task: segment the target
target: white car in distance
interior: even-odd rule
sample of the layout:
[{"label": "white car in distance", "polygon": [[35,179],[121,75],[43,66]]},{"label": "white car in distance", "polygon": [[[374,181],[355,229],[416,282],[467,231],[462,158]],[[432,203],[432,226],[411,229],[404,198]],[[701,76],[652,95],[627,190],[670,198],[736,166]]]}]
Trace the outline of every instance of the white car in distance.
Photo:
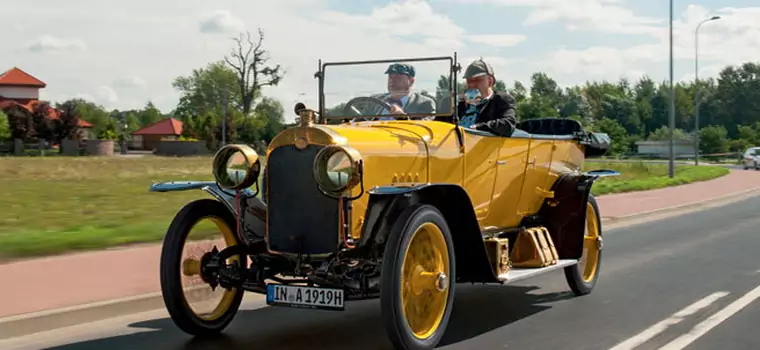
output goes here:
[{"label": "white car in distance", "polygon": [[750,147],[744,152],[743,159],[743,169],[748,170],[746,169],[753,168],[756,170],[760,170],[760,147]]}]

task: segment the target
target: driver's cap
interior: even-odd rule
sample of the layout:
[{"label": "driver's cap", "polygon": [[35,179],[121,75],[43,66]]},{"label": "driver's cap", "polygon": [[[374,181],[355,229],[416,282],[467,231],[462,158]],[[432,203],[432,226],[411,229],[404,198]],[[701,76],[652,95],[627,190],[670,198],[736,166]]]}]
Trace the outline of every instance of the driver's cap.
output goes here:
[{"label": "driver's cap", "polygon": [[404,63],[394,63],[389,66],[385,72],[385,74],[402,74],[406,75],[410,77],[415,77],[415,69],[412,65]]},{"label": "driver's cap", "polygon": [[495,78],[493,69],[490,64],[486,63],[482,58],[472,62],[467,68],[464,74],[465,79],[478,77],[485,75],[489,75]]}]

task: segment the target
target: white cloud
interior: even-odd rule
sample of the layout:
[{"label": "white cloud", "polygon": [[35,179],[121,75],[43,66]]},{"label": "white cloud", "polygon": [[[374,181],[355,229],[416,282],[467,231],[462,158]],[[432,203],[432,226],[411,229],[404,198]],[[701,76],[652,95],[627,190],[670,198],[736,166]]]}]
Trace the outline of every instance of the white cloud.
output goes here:
[{"label": "white cloud", "polygon": [[56,53],[66,51],[86,51],[87,47],[83,40],[78,38],[59,38],[49,35],[42,35],[34,40],[25,44],[24,47],[27,51],[38,53]]},{"label": "white cloud", "polygon": [[[292,120],[292,104],[297,100],[316,105],[317,80],[313,78],[319,60],[336,61],[425,56],[448,56],[457,51],[463,67],[480,54],[494,66],[498,78],[510,84],[515,78],[527,84],[531,72],[543,70],[562,84],[582,82],[588,78],[607,79],[646,73],[659,80],[667,77],[667,21],[642,16],[630,10],[622,0],[447,0],[459,2],[475,1],[496,4],[492,11],[504,11],[503,5],[527,7],[528,15],[522,18],[509,14],[506,20],[527,25],[524,30],[484,32],[455,21],[453,16],[438,12],[423,0],[396,0],[351,14],[329,10],[324,0],[235,1],[137,0],[130,2],[93,2],[89,0],[68,0],[64,6],[57,0],[37,0],[34,6],[22,1],[10,2],[2,9],[10,13],[35,13],[35,25],[31,26],[18,17],[0,21],[0,32],[11,32],[10,45],[0,46],[0,71],[16,65],[47,83],[41,94],[45,99],[65,99],[81,93],[109,108],[127,109],[140,108],[151,100],[166,113],[176,106],[179,94],[170,86],[173,79],[221,58],[235,46],[232,37],[246,28],[255,34],[257,27],[265,30],[264,48],[268,50],[273,64],[281,64],[287,73],[279,86],[265,89],[264,93],[280,100],[285,107],[287,120]],[[680,59],[678,77],[686,77],[693,66],[693,29],[698,21],[710,15],[722,15],[723,19],[703,25],[700,34],[701,76],[708,76],[724,65],[760,58],[760,8],[724,8],[714,11],[692,5],[676,23],[676,58]],[[374,66],[355,73],[329,71],[327,87],[334,90],[379,92],[385,89],[384,67]],[[521,35],[545,35],[544,29],[550,25],[602,35],[595,38],[605,40],[584,48],[583,42],[574,42],[572,47],[561,47],[544,37],[541,48]],[[418,65],[420,89],[443,71],[440,65]],[[66,52],[65,50],[87,50],[87,55],[60,54],[53,60],[37,52]],[[504,47],[510,47],[503,57],[494,53]],[[65,14],[68,23],[61,27],[59,18]],[[18,50],[32,47],[35,42],[38,51]]]},{"label": "white cloud", "polygon": [[113,104],[119,101],[119,98],[117,94],[114,89],[109,86],[99,86],[96,91],[97,101],[106,105]]},{"label": "white cloud", "polygon": [[349,28],[354,31],[383,33],[393,37],[419,36],[436,40],[443,40],[461,46],[460,40],[465,35],[465,30],[456,24],[447,16],[434,11],[426,1],[409,0],[403,2],[391,3],[386,6],[372,9],[371,13],[366,15],[355,15],[333,11],[324,11],[317,17],[324,22]]},{"label": "white cloud", "polygon": [[[97,102],[97,99],[93,96],[91,94],[83,93],[79,93],[75,95],[74,94],[74,98],[80,99],[92,102]],[[66,97],[61,97],[64,98]]]},{"label": "white cloud", "polygon": [[514,46],[526,40],[528,38],[524,35],[514,34],[491,34],[489,35],[470,35],[469,40],[475,43],[483,44],[492,46],[497,47],[509,47]]},{"label": "white cloud", "polygon": [[580,72],[590,78],[602,78],[627,74],[627,70],[633,70],[635,63],[644,60],[659,62],[667,59],[667,55],[663,55],[664,50],[658,50],[660,46],[640,45],[625,49],[620,49],[612,47],[596,46],[581,50],[574,50],[560,49],[553,52],[543,61],[541,65],[549,67],[556,72],[567,74],[572,74]]},{"label": "white cloud", "polygon": [[240,18],[233,15],[228,11],[223,10],[219,10],[211,13],[204,14],[199,24],[199,30],[203,33],[238,33],[246,30],[246,25]]},{"label": "white cloud", "polygon": [[469,41],[490,46],[501,47],[513,46],[526,40],[526,36],[514,34],[495,34],[467,35],[465,29],[454,23],[447,15],[436,13],[426,1],[411,0],[394,3],[391,3],[383,7],[373,9],[369,15],[355,15],[333,11],[324,11],[319,18],[323,21],[365,32],[376,32],[385,33],[391,36],[408,38],[417,37],[424,37],[426,45],[456,49],[463,47],[465,41]]},{"label": "white cloud", "polygon": [[123,77],[115,80],[113,85],[120,87],[130,88],[137,87],[143,87],[148,84],[141,78],[137,76],[126,76],[128,77]]},{"label": "white cloud", "polygon": [[[755,19],[760,18],[760,7],[750,8],[723,8],[712,11],[701,6],[691,5],[674,20],[673,54],[675,63],[675,69],[686,68],[686,71],[693,72],[695,56],[695,29],[698,23],[715,15],[719,15],[722,19],[705,23],[699,29],[699,48],[700,78],[715,77],[724,66],[749,61],[756,61],[760,54],[760,22]],[[595,46],[578,50],[558,49],[538,64],[547,67],[551,67],[551,71],[574,77],[566,79],[565,83],[572,84],[582,82],[581,79],[613,79],[617,77],[637,77],[637,74],[645,73],[658,80],[668,80],[669,35],[667,26],[658,26],[644,32],[653,40],[649,43],[627,47]],[[673,79],[681,81],[694,78],[694,73],[680,74],[676,71]]]},{"label": "white cloud", "polygon": [[608,33],[617,33],[630,34],[649,33],[652,29],[651,25],[662,23],[662,19],[638,16],[625,6],[623,0],[452,0],[461,3],[488,3],[502,6],[525,7],[532,8],[530,12],[522,23],[526,25],[531,26],[553,22],[561,22],[567,29],[576,30],[593,30],[604,31]]},{"label": "white cloud", "polygon": [[[220,60],[234,48],[235,43],[230,39],[246,27],[255,35],[257,27],[265,31],[264,48],[268,50],[272,64],[281,64],[287,74],[278,86],[265,89],[264,93],[280,100],[288,112],[295,101],[302,100],[311,105],[316,105],[317,81],[313,77],[319,59],[335,61],[424,56],[449,56],[466,44],[467,32],[447,16],[436,12],[424,1],[402,0],[354,15],[344,14],[328,10],[323,0],[282,0],[275,2],[236,2],[221,0],[213,3],[178,0],[161,1],[135,0],[128,4],[92,5],[90,0],[70,0],[65,7],[52,0],[39,0],[48,2],[36,13],[41,24],[25,35],[39,35],[32,31],[55,32],[66,37],[77,37],[89,44],[88,55],[80,57],[64,56],[55,61],[32,57],[28,54],[16,55],[12,61],[4,60],[13,54],[0,46],[0,65],[18,65],[49,84],[41,93],[42,98],[67,98],[79,92],[86,93],[109,108],[128,109],[141,107],[149,100],[168,113],[178,102],[178,93],[170,84],[177,76],[186,75],[212,61]],[[379,92],[385,89],[385,77],[379,67],[364,67],[365,73],[375,74],[363,87]],[[348,76],[332,74],[326,84],[349,91]],[[53,24],[64,8],[81,8],[87,10],[66,12],[70,24],[62,28]],[[21,13],[31,11],[31,7],[23,2],[15,2],[3,9]],[[435,76],[446,73],[444,68],[417,72],[422,75]],[[7,28],[13,29],[14,21],[0,22],[0,32]],[[149,77],[150,85],[134,80],[133,76]],[[99,88],[103,86],[118,88],[118,95]],[[202,31],[225,34],[229,37],[203,35]],[[122,89],[126,85],[142,85],[142,89]],[[23,35],[10,40],[30,40]],[[293,117],[289,112],[285,117],[291,121]]]},{"label": "white cloud", "polygon": [[58,98],[63,99],[74,98],[78,98],[99,104],[103,104],[107,105],[112,104],[119,102],[119,98],[117,94],[111,87],[107,86],[100,86],[95,89],[94,93],[89,93],[81,92],[68,97],[68,95],[58,96]]}]

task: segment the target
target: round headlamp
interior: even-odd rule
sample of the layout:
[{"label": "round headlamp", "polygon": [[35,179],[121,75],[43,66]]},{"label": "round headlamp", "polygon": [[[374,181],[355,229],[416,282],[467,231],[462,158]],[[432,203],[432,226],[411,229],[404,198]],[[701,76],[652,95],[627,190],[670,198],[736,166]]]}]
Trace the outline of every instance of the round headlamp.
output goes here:
[{"label": "round headlamp", "polygon": [[362,159],[360,153],[353,148],[334,145],[325,148],[320,151],[315,158],[313,171],[315,179],[322,190],[329,193],[339,193],[351,189],[361,182],[361,167]]},{"label": "round headlamp", "polygon": [[250,187],[257,181],[261,168],[260,161],[257,154],[251,147],[241,144],[230,144],[224,146],[218,150],[214,157],[212,168],[213,176],[220,187],[233,190],[238,190]]}]

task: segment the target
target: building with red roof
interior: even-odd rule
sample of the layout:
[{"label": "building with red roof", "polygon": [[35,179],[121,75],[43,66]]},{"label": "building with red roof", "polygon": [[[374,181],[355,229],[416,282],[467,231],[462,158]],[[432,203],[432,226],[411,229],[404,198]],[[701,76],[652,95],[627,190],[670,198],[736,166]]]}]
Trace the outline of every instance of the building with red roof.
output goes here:
[{"label": "building with red roof", "polygon": [[137,149],[150,150],[154,149],[157,143],[163,139],[177,139],[182,134],[183,128],[183,122],[174,118],[167,118],[148,125],[131,133],[132,137],[132,148]]},{"label": "building with red roof", "polygon": [[[14,67],[0,75],[0,110],[6,111],[15,108],[19,108],[24,109],[29,112],[33,112],[40,102],[39,97],[39,90],[48,86],[44,82],[16,67]],[[51,106],[46,112],[48,118],[55,119],[60,118],[62,111],[56,109]],[[83,120],[79,120],[79,126],[82,128],[92,128],[93,125]]]}]

